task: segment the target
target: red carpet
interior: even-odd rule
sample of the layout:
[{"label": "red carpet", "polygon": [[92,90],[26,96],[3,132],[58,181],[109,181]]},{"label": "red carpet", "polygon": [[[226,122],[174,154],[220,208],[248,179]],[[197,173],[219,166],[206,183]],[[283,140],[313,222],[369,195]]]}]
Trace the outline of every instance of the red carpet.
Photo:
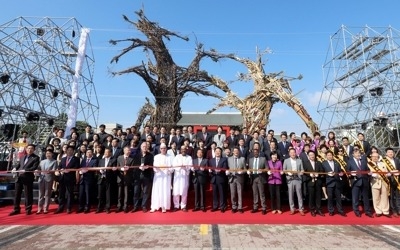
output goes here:
[{"label": "red carpet", "polygon": [[308,212],[305,216],[301,216],[297,213],[294,215],[290,215],[287,208],[282,215],[276,214],[272,214],[270,209],[266,215],[262,215],[261,212],[253,214],[248,209],[242,214],[237,213],[233,215],[229,209],[223,215],[220,211],[212,212],[209,210],[205,213],[201,211],[193,212],[190,209],[187,213],[180,211],[163,213],[159,212],[151,213],[144,213],[141,211],[133,213],[113,213],[107,214],[105,213],[95,214],[93,210],[90,214],[68,214],[64,213],[56,215],[52,213],[56,210],[56,205],[52,205],[50,213],[45,215],[44,214],[36,215],[36,207],[34,207],[33,214],[28,216],[21,209],[21,214],[13,216],[8,216],[12,209],[12,205],[0,208],[0,225],[89,225],[112,224],[214,224],[293,224],[316,225],[320,224],[325,225],[396,225],[400,224],[400,218],[387,218],[383,216],[378,218],[369,218],[364,215],[360,218],[355,217],[354,213],[347,208],[346,210],[348,217],[343,217],[337,214],[331,217],[327,213],[325,217],[318,216],[313,218]]}]

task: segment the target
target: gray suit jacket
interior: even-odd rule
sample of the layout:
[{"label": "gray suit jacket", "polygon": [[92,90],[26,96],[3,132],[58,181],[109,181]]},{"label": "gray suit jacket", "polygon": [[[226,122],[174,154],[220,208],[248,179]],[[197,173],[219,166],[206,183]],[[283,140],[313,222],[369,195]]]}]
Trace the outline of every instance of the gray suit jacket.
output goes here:
[{"label": "gray suit jacket", "polygon": [[231,177],[234,178],[236,177],[240,182],[244,182],[244,178],[246,167],[245,157],[241,157],[237,159],[237,166],[235,166],[235,158],[234,156],[230,156],[229,158],[228,156],[228,164],[229,170],[242,170],[242,172],[240,175],[238,172],[234,171],[227,177],[229,178]]},{"label": "gray suit jacket", "polygon": [[[284,160],[283,166],[283,170],[286,171],[292,171],[291,158],[288,158]],[[293,173],[293,175],[292,176],[288,175],[286,175],[286,178],[288,182],[292,180],[302,180],[302,178],[300,174],[298,173]],[[299,171],[297,172],[304,171],[303,165],[301,159],[297,158],[296,159],[296,169],[293,171]]]},{"label": "gray suit jacket", "polygon": [[[258,167],[257,169],[262,170],[266,169],[266,167],[267,161],[265,157],[258,156]],[[255,160],[255,157],[251,157],[250,159],[249,157],[248,163],[249,169],[256,169],[256,167],[254,164]],[[262,177],[261,178],[261,182],[265,184],[267,181],[267,174],[264,170],[262,173],[257,176]],[[251,172],[251,173],[250,177],[254,178],[255,177],[258,175],[252,173],[254,172],[250,170]]]},{"label": "gray suit jacket", "polygon": [[[49,171],[56,170],[57,166],[57,161],[52,159],[51,160],[45,159],[41,161],[38,168],[39,171]],[[47,182],[52,182],[54,179],[54,172],[49,172],[47,173],[41,173],[38,180],[39,183],[44,181]]]}]

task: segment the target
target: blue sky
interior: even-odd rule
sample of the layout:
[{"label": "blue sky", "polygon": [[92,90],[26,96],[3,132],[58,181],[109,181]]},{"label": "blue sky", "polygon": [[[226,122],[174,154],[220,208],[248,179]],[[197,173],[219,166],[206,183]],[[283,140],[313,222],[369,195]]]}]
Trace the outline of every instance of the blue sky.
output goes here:
[{"label": "blue sky", "polygon": [[[107,1],[82,0],[56,1],[35,0],[37,1],[13,0],[2,6],[1,24],[20,16],[75,17],[83,26],[91,29],[90,38],[96,62],[94,76],[100,107],[99,124],[117,122],[130,127],[136,120],[137,113],[147,96],[152,97],[146,85],[141,79],[134,75],[112,77],[108,71],[122,69],[140,63],[145,57],[140,49],[124,56],[118,64],[110,64],[111,59],[124,45],[112,46],[107,42],[111,39],[118,39],[141,36],[138,32],[122,19],[123,14],[136,21],[134,12],[144,6],[148,18],[159,23],[164,27],[190,38],[189,43],[174,39],[167,43],[176,62],[184,67],[193,59],[196,39],[204,44],[206,49],[213,48],[220,52],[235,53],[241,57],[255,58],[255,49],[257,45],[260,49],[270,48],[274,53],[265,56],[265,72],[278,72],[283,70],[287,76],[297,76],[300,72],[304,78],[300,81],[292,81],[293,91],[308,110],[315,121],[319,124],[322,116],[316,111],[323,86],[322,64],[325,60],[329,45],[329,39],[342,25],[351,26],[387,26],[400,27],[399,16],[400,2],[387,0],[375,1],[346,1],[342,0],[330,1],[214,1],[209,0],[197,1],[178,0],[172,1],[151,0],[145,1],[125,1],[121,0]],[[284,104],[277,104],[272,111],[270,129],[293,131],[299,134],[303,131],[307,131],[306,127],[293,111]],[[247,71],[240,64],[227,61],[217,63],[205,60],[202,64],[202,68],[226,80],[234,80],[237,73]],[[219,101],[212,98],[193,95],[188,95],[182,103],[182,110],[186,112],[204,112],[212,108]],[[252,91],[252,83],[235,82],[231,88],[242,97]],[[228,107],[217,111],[236,111]]]}]

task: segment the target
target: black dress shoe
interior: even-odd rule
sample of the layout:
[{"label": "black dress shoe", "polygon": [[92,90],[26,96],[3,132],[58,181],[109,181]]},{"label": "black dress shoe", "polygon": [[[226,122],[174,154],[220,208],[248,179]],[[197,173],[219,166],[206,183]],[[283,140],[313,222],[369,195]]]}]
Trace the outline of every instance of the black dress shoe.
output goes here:
[{"label": "black dress shoe", "polygon": [[147,211],[149,210],[145,207],[142,208],[143,213],[149,212]]},{"label": "black dress shoe", "polygon": [[89,209],[85,209],[84,212],[85,214],[90,213],[90,210]]},{"label": "black dress shoe", "polygon": [[221,213],[225,213],[225,208],[221,208]]},{"label": "black dress shoe", "polygon": [[390,218],[391,218],[391,215],[389,214],[383,214],[385,217]]},{"label": "black dress shoe", "polygon": [[76,214],[80,213],[84,212],[84,209],[78,209],[76,213],[78,213]]},{"label": "black dress shoe", "polygon": [[238,209],[238,212],[242,214],[243,212],[244,214],[244,210],[242,209]]},{"label": "black dress shoe", "polygon": [[178,208],[174,208],[173,211],[173,212],[177,212],[179,209]]},{"label": "black dress shoe", "polygon": [[376,217],[381,217],[383,215],[381,214],[376,214]]},{"label": "black dress shoe", "polygon": [[124,213],[128,213],[129,211],[128,207],[127,209],[126,207],[124,210]]},{"label": "black dress shoe", "polygon": [[122,212],[124,210],[121,208],[117,208],[115,212],[118,213]]},{"label": "black dress shoe", "polygon": [[110,214],[111,210],[110,212],[110,209],[107,209],[105,210],[107,214]]},{"label": "black dress shoe", "polygon": [[185,208],[183,208],[182,210],[183,212],[187,212],[189,211]]},{"label": "black dress shoe", "polygon": [[25,215],[31,215],[32,214],[31,210],[27,210],[25,213],[27,214]]},{"label": "black dress shoe", "polygon": [[137,207],[135,207],[130,211],[133,213],[139,210]]},{"label": "black dress shoe", "polygon": [[211,212],[214,212],[218,210],[217,208],[213,208],[212,207]]},{"label": "black dress shoe", "polygon": [[67,214],[71,214],[73,212],[69,209],[67,209]]},{"label": "black dress shoe", "polygon": [[98,208],[95,212],[95,214],[101,213],[101,210],[99,209]]},{"label": "black dress shoe", "polygon": [[342,212],[339,212],[339,214],[343,217],[347,217],[346,213]]},{"label": "black dress shoe", "polygon": [[204,212],[206,212],[206,208],[204,208],[200,209]]},{"label": "black dress shoe", "polygon": [[257,213],[259,211],[256,209],[252,209],[251,213]]},{"label": "black dress shoe", "polygon": [[200,210],[200,208],[195,208],[191,211],[195,212]]},{"label": "black dress shoe", "polygon": [[323,217],[326,215],[321,211],[317,211],[318,215],[319,215]]},{"label": "black dress shoe", "polygon": [[356,217],[361,217],[361,214],[359,212],[355,212]]},{"label": "black dress shoe", "polygon": [[57,209],[54,213],[54,214],[58,214],[62,212],[62,210],[61,209]]},{"label": "black dress shoe", "polygon": [[15,215],[20,214],[20,211],[16,210],[14,210],[8,214],[10,215],[8,216],[11,216]]},{"label": "black dress shoe", "polygon": [[266,213],[266,210],[262,210],[262,215],[266,215],[267,211]]},{"label": "black dress shoe", "polygon": [[334,216],[334,212],[329,212],[329,216]]},{"label": "black dress shoe", "polygon": [[316,217],[316,213],[313,211],[311,211],[311,215],[312,217]]},{"label": "black dress shoe", "polygon": [[237,211],[237,209],[232,209],[231,211],[232,213],[236,213]]}]

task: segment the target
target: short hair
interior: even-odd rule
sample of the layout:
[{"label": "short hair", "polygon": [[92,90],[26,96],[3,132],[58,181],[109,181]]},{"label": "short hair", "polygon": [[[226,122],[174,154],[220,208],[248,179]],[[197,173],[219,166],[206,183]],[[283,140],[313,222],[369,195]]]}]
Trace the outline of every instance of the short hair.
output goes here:
[{"label": "short hair", "polygon": [[357,136],[362,135],[363,136],[365,135],[361,132],[360,131],[357,135]]},{"label": "short hair", "polygon": [[293,151],[297,152],[296,151],[292,146],[291,148],[289,148],[288,152]]},{"label": "short hair", "polygon": [[[333,151],[329,150],[324,154],[328,155],[326,154],[330,154],[334,155]],[[353,150],[353,152],[354,152],[354,151]]]},{"label": "short hair", "polygon": [[385,150],[385,152],[387,152],[391,150],[392,151],[393,151],[395,150],[391,147],[387,147]]},{"label": "short hair", "polygon": [[113,138],[112,141],[120,142],[119,141],[119,139],[117,138]]},{"label": "short hair", "polygon": [[49,152],[53,154],[54,153],[53,149],[46,149],[46,153]]},{"label": "short hair", "polygon": [[105,128],[107,127],[103,124],[102,124],[98,127],[101,128]]},{"label": "short hair", "polygon": [[273,134],[274,132],[273,128],[272,130],[271,128],[269,131],[268,129],[268,134],[272,132]]},{"label": "short hair", "polygon": [[272,155],[277,155],[279,154],[275,151],[274,151],[270,153],[270,157],[274,156]]},{"label": "short hair", "polygon": [[346,137],[342,137],[342,142],[344,140],[348,140],[348,137],[344,136]]},{"label": "short hair", "polygon": [[[73,146],[69,145],[67,146],[67,150],[70,149],[75,150],[75,148]],[[82,145],[80,146],[84,146],[86,145]]]},{"label": "short hair", "polygon": [[315,137],[316,136],[320,136],[320,133],[318,132],[314,132],[313,136]]},{"label": "short hair", "polygon": [[311,150],[307,152],[307,156],[308,155],[311,153],[317,154],[312,150]]}]

